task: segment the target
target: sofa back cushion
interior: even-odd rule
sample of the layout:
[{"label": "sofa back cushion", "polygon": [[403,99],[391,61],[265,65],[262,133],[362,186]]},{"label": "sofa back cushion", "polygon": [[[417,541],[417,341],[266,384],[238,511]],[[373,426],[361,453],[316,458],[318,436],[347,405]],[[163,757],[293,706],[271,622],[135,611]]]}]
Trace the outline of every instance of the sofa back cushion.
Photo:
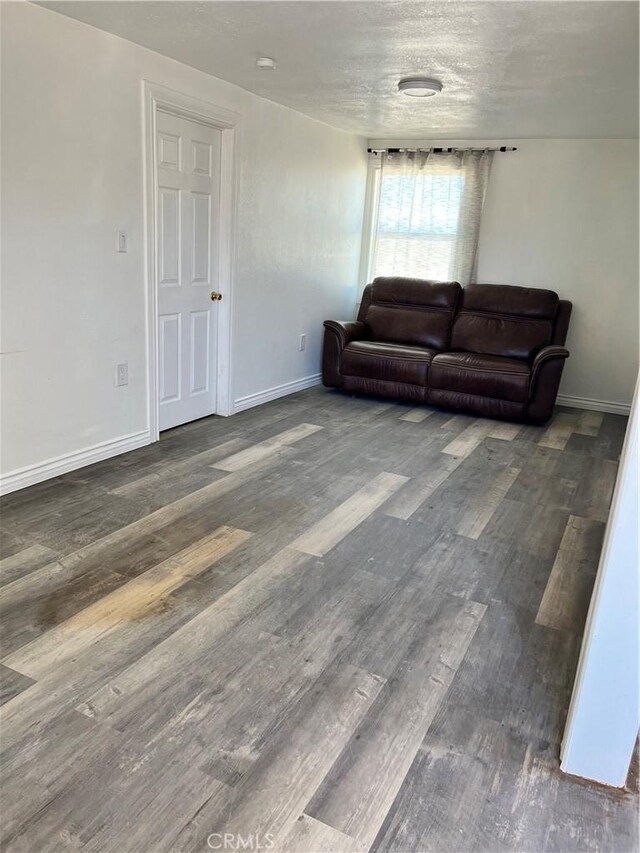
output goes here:
[{"label": "sofa back cushion", "polygon": [[434,282],[425,280],[396,277],[378,277],[364,291],[359,318],[369,326],[371,339],[376,341],[418,346],[443,350],[449,348],[454,314],[460,297],[461,287],[457,282]]},{"label": "sofa back cushion", "polygon": [[454,322],[451,344],[451,350],[471,352],[514,358],[531,359],[540,348],[552,342],[554,322],[558,311],[559,297],[554,291],[505,285],[474,284],[464,288],[461,308]]}]

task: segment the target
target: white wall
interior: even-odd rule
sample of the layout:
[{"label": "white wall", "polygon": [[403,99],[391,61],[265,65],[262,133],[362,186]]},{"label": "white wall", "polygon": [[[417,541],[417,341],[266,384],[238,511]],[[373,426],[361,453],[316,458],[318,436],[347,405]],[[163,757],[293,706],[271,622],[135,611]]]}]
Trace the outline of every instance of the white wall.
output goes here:
[{"label": "white wall", "polygon": [[[24,3],[0,3],[2,19],[2,291],[2,474],[27,469],[20,481],[74,466],[78,450],[112,448],[115,440],[125,436],[124,446],[144,441],[147,429],[146,398],[142,79],[146,79],[242,114],[242,140],[234,310],[234,400],[319,373],[323,318],[352,315],[355,301],[366,168],[365,142],[126,41],[50,11]],[[115,363],[129,362],[129,386],[114,387]],[[129,232],[129,254],[115,253],[116,229]],[[307,333],[307,351],[298,352],[299,334]]]},{"label": "white wall", "polygon": [[[484,208],[479,247],[478,281],[550,288],[574,304],[567,345],[571,353],[564,370],[560,393],[576,401],[600,401],[623,410],[630,404],[638,367],[638,139],[546,140],[440,140],[404,141],[408,145],[515,145],[519,149],[513,153],[496,153]],[[372,147],[404,143],[389,139],[371,141]]]},{"label": "white wall", "polygon": [[638,573],[639,548],[638,543],[638,454],[640,439],[640,401],[637,387],[599,566],[587,621],[573,694],[562,746],[562,770],[620,788],[625,784],[640,725],[640,651],[638,641],[640,618],[640,589]]}]

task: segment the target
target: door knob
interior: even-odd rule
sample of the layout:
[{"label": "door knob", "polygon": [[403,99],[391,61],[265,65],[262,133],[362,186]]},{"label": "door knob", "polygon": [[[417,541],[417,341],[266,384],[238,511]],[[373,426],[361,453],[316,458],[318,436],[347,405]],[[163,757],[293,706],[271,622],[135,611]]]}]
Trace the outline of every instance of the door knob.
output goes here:
[{"label": "door knob", "polygon": [[222,298],[222,294],[219,292],[215,291],[211,291],[210,295],[210,299],[213,301],[220,301]]}]

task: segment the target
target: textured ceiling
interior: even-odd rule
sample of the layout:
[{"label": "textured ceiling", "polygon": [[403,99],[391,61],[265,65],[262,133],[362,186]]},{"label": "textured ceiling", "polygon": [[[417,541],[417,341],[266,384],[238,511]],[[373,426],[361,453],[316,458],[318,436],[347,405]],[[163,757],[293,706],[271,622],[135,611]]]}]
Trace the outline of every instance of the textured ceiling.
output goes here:
[{"label": "textured ceiling", "polygon": [[[402,2],[294,2],[188,2],[115,2],[111,0],[65,0],[40,4],[113,33],[337,127],[370,137],[441,138],[634,137],[638,135],[638,3],[631,0],[594,2],[545,0]],[[422,72],[442,80],[444,93],[430,99],[412,99],[396,92],[399,77]],[[258,72],[253,63],[260,54],[277,58],[276,72]]]}]

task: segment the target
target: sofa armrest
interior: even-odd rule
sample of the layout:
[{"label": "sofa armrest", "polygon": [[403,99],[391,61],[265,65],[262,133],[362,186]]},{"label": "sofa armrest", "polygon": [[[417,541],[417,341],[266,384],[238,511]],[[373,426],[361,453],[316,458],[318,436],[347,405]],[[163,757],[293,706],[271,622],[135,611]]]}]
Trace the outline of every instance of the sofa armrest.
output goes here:
[{"label": "sofa armrest", "polygon": [[340,372],[342,350],[350,341],[368,338],[368,327],[361,321],[341,321],[329,320],[324,322],[325,326],[322,365],[322,381],[325,386],[338,388],[342,387],[342,376]]},{"label": "sofa armrest", "polygon": [[368,337],[368,331],[367,327],[363,322],[355,320],[344,321],[328,320],[323,323],[325,328],[337,336],[340,344],[340,349],[343,349],[350,341],[364,339]]},{"label": "sofa armrest", "polygon": [[556,345],[549,345],[541,349],[536,355],[532,364],[530,387],[533,391],[542,369],[543,365],[552,360],[564,360],[569,357],[569,351],[564,347]]},{"label": "sofa armrest", "polygon": [[541,424],[549,420],[553,412],[565,360],[569,357],[569,352],[563,346],[551,345],[539,350],[533,361],[530,382],[526,418],[530,423]]}]

